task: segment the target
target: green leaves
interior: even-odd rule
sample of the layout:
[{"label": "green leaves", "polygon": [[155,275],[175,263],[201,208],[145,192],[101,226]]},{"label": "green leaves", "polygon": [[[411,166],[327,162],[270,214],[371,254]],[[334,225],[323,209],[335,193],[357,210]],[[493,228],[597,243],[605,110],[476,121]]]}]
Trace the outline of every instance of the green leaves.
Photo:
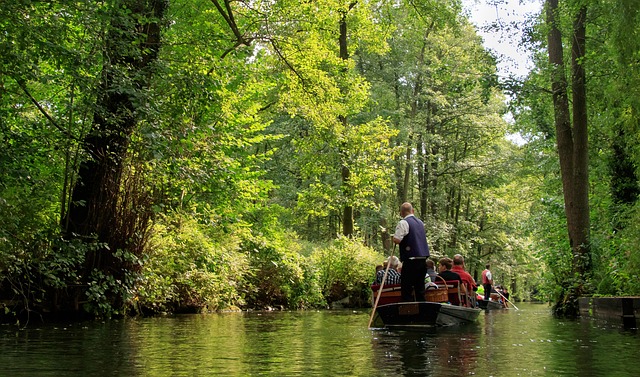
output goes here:
[{"label": "green leaves", "polygon": [[[114,294],[160,310],[171,310],[182,305],[212,309],[254,302],[266,305],[270,294],[287,307],[306,307],[323,303],[341,285],[354,292],[366,282],[376,254],[344,239],[316,251],[310,260],[300,257],[299,239],[332,240],[339,231],[346,209],[353,209],[356,232],[369,244],[382,249],[386,235],[379,230],[396,222],[397,200],[411,200],[427,225],[435,256],[463,253],[472,268],[492,259],[505,278],[553,281],[565,271],[570,255],[558,252],[566,240],[553,141],[552,106],[547,96],[546,64],[542,59],[523,87],[522,96],[510,104],[516,120],[510,125],[502,117],[507,108],[496,77],[495,59],[483,49],[476,32],[461,15],[458,1],[353,2],[348,0],[227,2],[231,8],[217,9],[211,0],[176,0],[167,9],[157,61],[133,75],[132,66],[156,52],[152,46],[140,46],[139,33],[124,26],[157,20],[148,14],[120,13],[119,2],[19,2],[0,9],[0,120],[0,273],[20,265],[13,278],[32,268],[41,271],[46,286],[60,289],[87,277],[79,273],[91,247],[52,246],[58,225],[79,162],[87,158],[78,142],[91,132],[94,117],[108,114],[95,103],[102,94],[122,94],[131,98],[105,125],[130,116],[135,122],[130,135],[107,129],[123,139],[106,147],[109,152],[126,147],[121,183],[113,192],[129,193],[130,184],[141,190],[140,202],[118,203],[133,216],[117,223],[126,227],[145,217],[144,205],[154,208],[153,239],[142,255],[114,246],[110,250],[120,267],[137,267],[144,261],[138,295],[117,288],[125,279],[97,270],[88,291],[92,313],[116,313],[106,297]],[[609,177],[605,160],[609,141],[621,130],[628,170],[638,165],[636,72],[635,32],[625,33],[639,12],[629,1],[598,9],[609,22],[597,24],[604,43],[592,37],[585,63],[595,74],[591,77],[593,137],[598,142],[590,157],[598,177]],[[634,227],[612,233],[606,224],[619,213],[608,198],[609,178],[591,187],[601,200],[594,203],[601,271],[612,271],[615,289],[632,291],[637,257],[630,247],[639,238]],[[521,132],[529,143],[519,148],[504,140],[506,132]],[[543,263],[557,274],[541,276],[527,265]],[[261,292],[261,281],[281,271],[283,275]],[[126,239],[142,239],[144,232],[131,228]],[[113,33],[125,33],[116,45],[106,45]],[[100,88],[100,79],[114,78],[110,89]],[[73,204],[88,209],[93,203],[82,198]],[[346,36],[346,54],[341,55],[340,36]],[[104,61],[108,47],[119,53]],[[627,226],[637,217],[629,208]],[[608,236],[620,240],[607,245]]]}]

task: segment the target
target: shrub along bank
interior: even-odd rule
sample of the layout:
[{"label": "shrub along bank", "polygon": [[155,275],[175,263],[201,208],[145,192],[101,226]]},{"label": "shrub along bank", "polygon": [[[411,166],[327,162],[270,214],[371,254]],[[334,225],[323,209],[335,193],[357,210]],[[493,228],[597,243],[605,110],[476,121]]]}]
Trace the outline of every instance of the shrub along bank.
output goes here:
[{"label": "shrub along bank", "polygon": [[187,312],[247,309],[302,309],[326,307],[333,301],[349,298],[350,306],[364,306],[369,302],[369,285],[373,277],[375,264],[382,258],[381,254],[364,245],[358,240],[342,238],[323,244],[310,244],[300,241],[293,233],[277,232],[270,228],[249,227],[244,224],[237,224],[224,233],[218,228],[204,226],[185,216],[162,221],[155,225],[148,260],[142,269],[139,283],[132,299],[135,308],[141,312]]},{"label": "shrub along bank", "polygon": [[[366,306],[370,301],[369,285],[374,275],[374,266],[382,259],[382,255],[356,239],[340,238],[329,242],[312,244],[301,240],[293,233],[282,230],[275,223],[249,224],[241,221],[223,226],[205,224],[185,214],[175,214],[171,216],[159,216],[153,224],[144,256],[131,261],[131,269],[123,280],[104,275],[94,276],[85,297],[76,298],[74,313],[57,311],[61,297],[72,297],[73,290],[78,289],[79,271],[85,260],[84,255],[99,246],[92,243],[67,242],[52,236],[50,241],[40,241],[31,252],[4,254],[0,308],[4,321],[45,319],[55,315],[62,318],[109,318],[114,316],[257,309],[298,309],[323,308],[338,300],[352,307]],[[118,252],[122,259],[131,258],[127,252]],[[113,295],[120,298],[113,301]]]}]

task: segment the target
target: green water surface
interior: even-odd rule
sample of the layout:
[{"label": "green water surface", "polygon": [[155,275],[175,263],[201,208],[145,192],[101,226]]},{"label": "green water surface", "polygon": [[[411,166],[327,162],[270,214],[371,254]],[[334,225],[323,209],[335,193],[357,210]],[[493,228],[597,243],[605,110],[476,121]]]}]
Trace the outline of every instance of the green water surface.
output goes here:
[{"label": "green water surface", "polygon": [[418,332],[375,330],[368,329],[369,311],[363,310],[209,314],[48,325],[30,324],[25,330],[12,326],[0,326],[0,376],[337,376],[631,376],[640,376],[640,337],[636,332],[589,320],[570,321],[553,318],[547,305],[518,303],[519,310],[483,312],[475,325],[432,329]]}]

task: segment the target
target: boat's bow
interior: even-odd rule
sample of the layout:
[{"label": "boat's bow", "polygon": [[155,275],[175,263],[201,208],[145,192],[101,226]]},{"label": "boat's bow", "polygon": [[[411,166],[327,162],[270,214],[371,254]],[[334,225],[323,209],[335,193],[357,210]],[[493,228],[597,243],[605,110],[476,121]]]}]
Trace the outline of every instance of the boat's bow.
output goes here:
[{"label": "boat's bow", "polygon": [[428,327],[437,325],[438,314],[441,307],[441,303],[425,302],[398,302],[379,306],[376,310],[378,316],[385,327]]}]

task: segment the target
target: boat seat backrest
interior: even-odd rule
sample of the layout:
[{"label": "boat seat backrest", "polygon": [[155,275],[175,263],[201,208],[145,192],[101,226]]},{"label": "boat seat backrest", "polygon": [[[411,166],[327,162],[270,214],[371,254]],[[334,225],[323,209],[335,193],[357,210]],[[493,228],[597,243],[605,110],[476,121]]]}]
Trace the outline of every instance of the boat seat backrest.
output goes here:
[{"label": "boat seat backrest", "polygon": [[[378,305],[383,305],[391,303],[400,302],[401,300],[401,284],[394,284],[392,285],[383,285],[379,300]],[[373,292],[372,301],[372,305],[374,305],[380,286],[381,285],[370,285]]]},{"label": "boat seat backrest", "polygon": [[[389,285],[385,284],[383,287],[382,292],[396,291],[400,291],[401,289],[401,285],[399,284],[393,284]],[[371,285],[371,289],[375,294],[380,289],[380,285],[376,284],[375,285]]]},{"label": "boat seat backrest", "polygon": [[448,288],[448,294],[449,302],[454,305],[463,305],[466,301],[466,290],[464,290],[464,286],[458,281],[445,281],[445,283],[438,283],[437,285],[441,288]]}]

